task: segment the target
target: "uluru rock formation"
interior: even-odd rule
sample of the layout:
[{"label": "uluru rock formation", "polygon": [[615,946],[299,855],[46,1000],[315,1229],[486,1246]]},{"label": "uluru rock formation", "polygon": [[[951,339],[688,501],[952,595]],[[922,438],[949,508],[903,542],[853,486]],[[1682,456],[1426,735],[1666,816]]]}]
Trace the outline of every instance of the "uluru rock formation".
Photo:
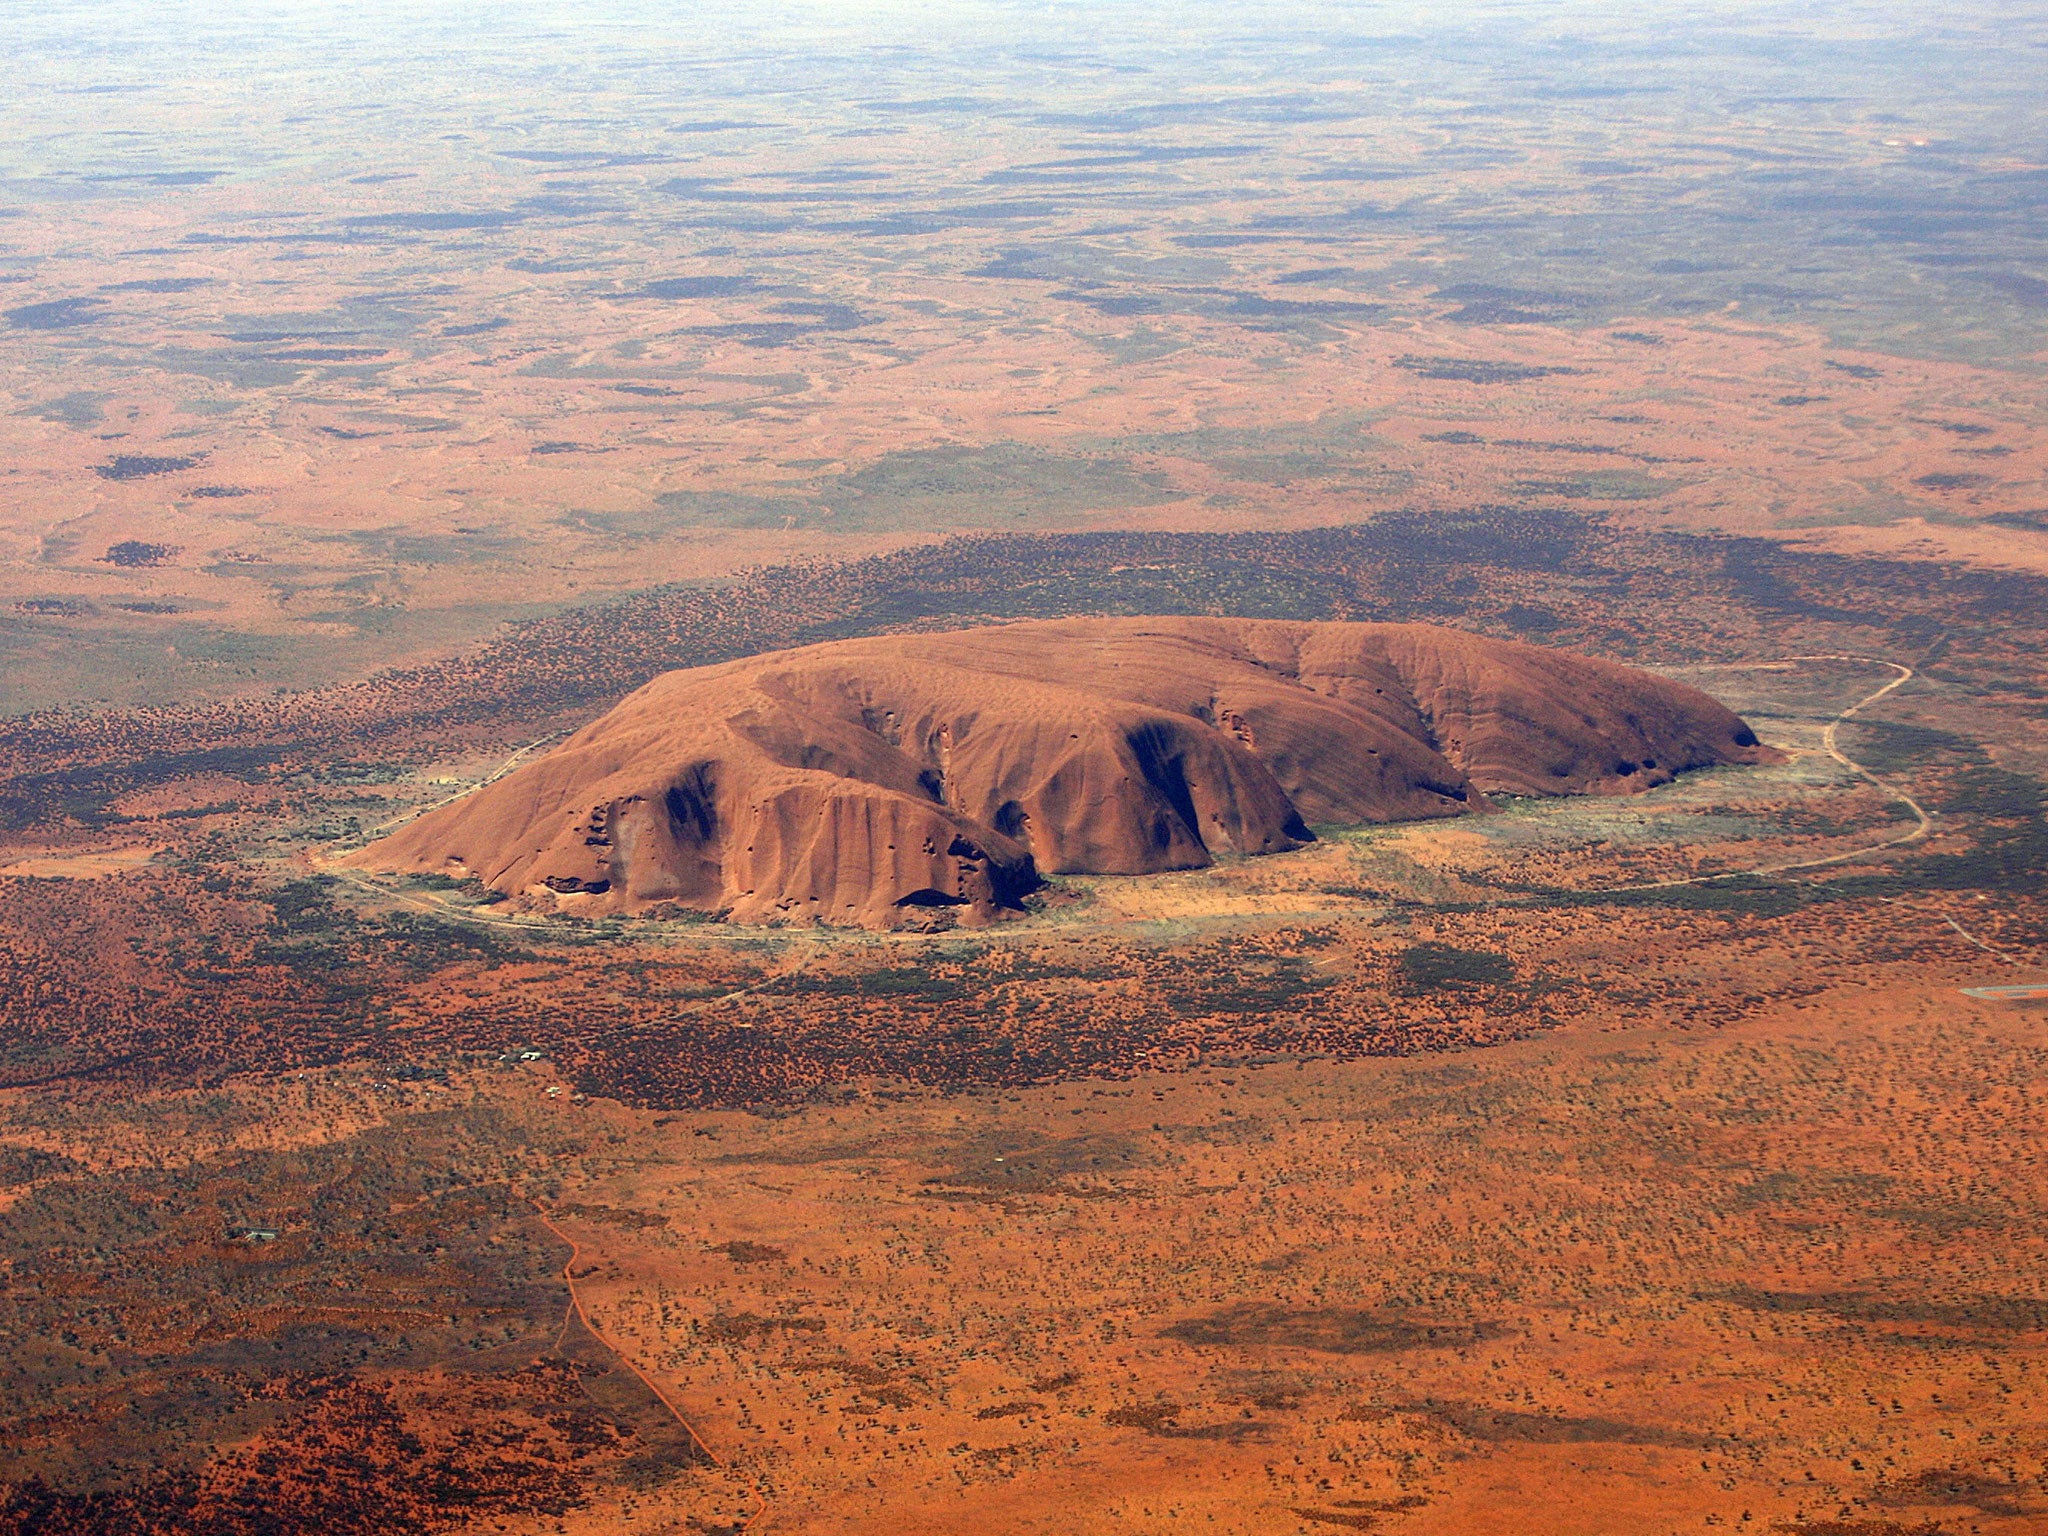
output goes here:
[{"label": "uluru rock formation", "polygon": [[1012,910],[1046,873],[1141,873],[1204,866],[1218,853],[1271,854],[1311,840],[1310,827],[1462,815],[1486,808],[1486,796],[1637,792],[1704,765],[1761,761],[1768,753],[1741,719],[1700,691],[1618,664],[1433,626],[1208,618],[1067,619],[823,644],[658,676],[543,758],[349,856],[364,869],[472,875],[505,894],[534,893],[577,913],[632,912],[667,902],[754,922],[782,918],[886,927],[920,907],[949,907],[971,922]]}]

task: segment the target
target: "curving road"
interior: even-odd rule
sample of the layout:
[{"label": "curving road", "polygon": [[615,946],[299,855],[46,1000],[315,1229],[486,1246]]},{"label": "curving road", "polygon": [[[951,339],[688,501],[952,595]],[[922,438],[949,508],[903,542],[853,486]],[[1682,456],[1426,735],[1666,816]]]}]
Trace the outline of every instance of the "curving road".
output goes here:
[{"label": "curving road", "polygon": [[1608,888],[1615,891],[1655,890],[1710,883],[1730,878],[1768,876],[1831,866],[1864,858],[1871,854],[1921,841],[1933,831],[1932,817],[1913,796],[1882,779],[1841,750],[1838,733],[1842,725],[1916,676],[1915,670],[1900,663],[1853,655],[1825,654],[1778,658],[1771,660],[1715,664],[1714,670],[1739,670],[1781,666],[1792,662],[1845,661],[1888,668],[1895,674],[1890,681],[1847,707],[1830,720],[1823,732],[1822,747],[1828,755],[1858,777],[1887,794],[1893,802],[1905,805],[1915,817],[1915,825],[1903,834],[1867,846],[1824,857],[1643,884]]},{"label": "curving road", "polygon": [[[1911,812],[1915,823],[1904,832],[1867,845],[1825,856],[1644,883],[1600,888],[1587,894],[1639,892],[1703,885],[1736,878],[1769,877],[1841,865],[1925,840],[1934,830],[1933,817],[1913,795],[1885,780],[1841,749],[1840,727],[1917,676],[1914,668],[1898,662],[1847,653],[1822,653],[1707,665],[1695,670],[1748,670],[1824,661],[1846,662],[1883,668],[1894,674],[1884,684],[1854,701],[1827,722],[1822,734],[1822,751],[1853,775],[1874,787]],[[401,892],[355,871],[321,861],[322,869],[384,899],[454,920],[501,927],[545,929],[544,919],[503,916],[414,892]],[[524,756],[564,733],[554,733],[519,748],[487,776],[426,807],[403,816],[369,834],[372,838],[504,777]],[[2011,964],[2014,958],[1964,928],[1955,918],[1944,916],[1944,922],[1969,943]],[[695,1012],[753,991],[778,977],[770,977],[747,988],[689,1005],[684,1011]],[[890,934],[888,939],[913,942],[924,935]]]},{"label": "curving road", "polygon": [[[1899,836],[1829,856],[1639,885],[1608,888],[1620,891],[1652,890],[1704,884],[1737,877],[1764,877],[1833,866],[1922,841],[1933,832],[1933,817],[1912,795],[1885,780],[1841,750],[1838,733],[1842,725],[1916,676],[1914,669],[1901,663],[1856,655],[1830,653],[1779,658],[1769,661],[1739,662],[1714,665],[1713,670],[1739,670],[1818,661],[1842,661],[1884,667],[1894,674],[1890,681],[1849,705],[1829,721],[1822,734],[1822,748],[1831,758],[1911,812],[1916,824]],[[1970,944],[2007,964],[2019,964],[2015,957],[1968,930],[1954,916],[1942,914],[1945,925]]]}]

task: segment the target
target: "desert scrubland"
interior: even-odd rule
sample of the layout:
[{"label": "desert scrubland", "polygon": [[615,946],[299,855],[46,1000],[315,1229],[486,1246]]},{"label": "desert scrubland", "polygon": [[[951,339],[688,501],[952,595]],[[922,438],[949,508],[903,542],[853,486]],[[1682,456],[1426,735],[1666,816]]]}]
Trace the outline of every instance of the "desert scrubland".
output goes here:
[{"label": "desert scrubland", "polygon": [[[0,158],[0,1531],[10,1536],[327,1536],[1043,1532],[1605,1536],[2015,1536],[2048,1528],[2041,1004],[1965,993],[2048,977],[2048,566],[2038,19],[2015,8],[1219,8],[1004,11],[672,14],[616,3],[461,14],[56,4],[10,20],[10,133]],[[862,771],[1007,863],[986,892],[804,867],[836,901],[743,902],[714,882],[607,901],[625,803],[661,791],[682,742],[745,737],[755,779]],[[1387,680],[1277,664],[1270,636],[1431,625],[1466,702],[1398,667],[1374,728],[1285,751],[1230,689],[1301,710]],[[1161,790],[1121,843],[1080,856],[1120,798],[965,794],[956,731],[992,718],[1048,761],[1069,750]],[[1234,636],[1230,661],[1182,699],[1131,682],[1138,653],[1029,636]],[[1548,720],[1585,749],[1552,786],[1505,717]],[[1647,762],[1666,705],[1727,748]],[[611,718],[654,766],[602,804]],[[1315,799],[1310,781],[1390,784],[1370,750],[1407,754],[1397,794]],[[503,844],[471,866],[443,833],[483,820]],[[911,713],[949,728],[931,765]]]},{"label": "desert scrubland", "polygon": [[1771,534],[1824,547],[2043,569],[2044,436],[2034,386],[2044,302],[2031,21],[1985,6],[1941,21],[1846,4],[1794,14],[1684,15],[1688,53],[1675,63],[1661,11],[1530,17],[1499,7],[1241,20],[1218,10],[1164,32],[1136,8],[1103,13],[1091,47],[963,8],[944,37],[835,31],[829,13],[767,33],[743,11],[692,26],[620,5],[577,25],[514,7],[500,28],[302,13],[274,28],[234,8],[156,28],[100,6],[57,5],[23,33],[19,144],[0,181],[0,599],[5,708],[259,694],[456,651],[514,617],[790,559],[847,558],[960,530],[1307,528],[1414,510],[1531,503],[1594,508],[1645,526]]}]

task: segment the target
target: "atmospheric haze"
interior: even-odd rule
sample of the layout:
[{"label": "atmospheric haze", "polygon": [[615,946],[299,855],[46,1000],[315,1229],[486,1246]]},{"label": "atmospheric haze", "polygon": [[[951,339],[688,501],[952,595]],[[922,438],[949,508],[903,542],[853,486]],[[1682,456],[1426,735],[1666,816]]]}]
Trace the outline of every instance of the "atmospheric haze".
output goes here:
[{"label": "atmospheric haze", "polygon": [[1058,1534],[2025,1536],[2048,1528],[2043,992],[2048,979],[2048,16],[2029,4],[788,3],[55,3],[7,8],[0,285],[0,1536],[873,1536]]}]

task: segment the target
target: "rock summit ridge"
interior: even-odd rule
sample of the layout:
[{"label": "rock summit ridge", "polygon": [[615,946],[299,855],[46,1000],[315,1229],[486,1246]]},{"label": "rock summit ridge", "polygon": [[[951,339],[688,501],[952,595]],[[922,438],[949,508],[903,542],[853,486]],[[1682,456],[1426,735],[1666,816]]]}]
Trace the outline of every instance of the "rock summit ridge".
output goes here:
[{"label": "rock summit ridge", "polygon": [[1217,855],[1278,853],[1312,840],[1311,826],[1452,817],[1488,809],[1488,796],[1640,792],[1693,767],[1762,761],[1769,753],[1740,718],[1699,690],[1612,662],[1428,625],[1171,617],[1070,619],[824,643],[656,677],[542,758],[348,856],[357,868],[473,876],[498,891],[585,914],[639,912],[668,903],[752,922],[785,919],[885,928],[949,907],[961,921],[982,922],[1014,910],[1047,873],[1135,874],[1204,866]]}]

